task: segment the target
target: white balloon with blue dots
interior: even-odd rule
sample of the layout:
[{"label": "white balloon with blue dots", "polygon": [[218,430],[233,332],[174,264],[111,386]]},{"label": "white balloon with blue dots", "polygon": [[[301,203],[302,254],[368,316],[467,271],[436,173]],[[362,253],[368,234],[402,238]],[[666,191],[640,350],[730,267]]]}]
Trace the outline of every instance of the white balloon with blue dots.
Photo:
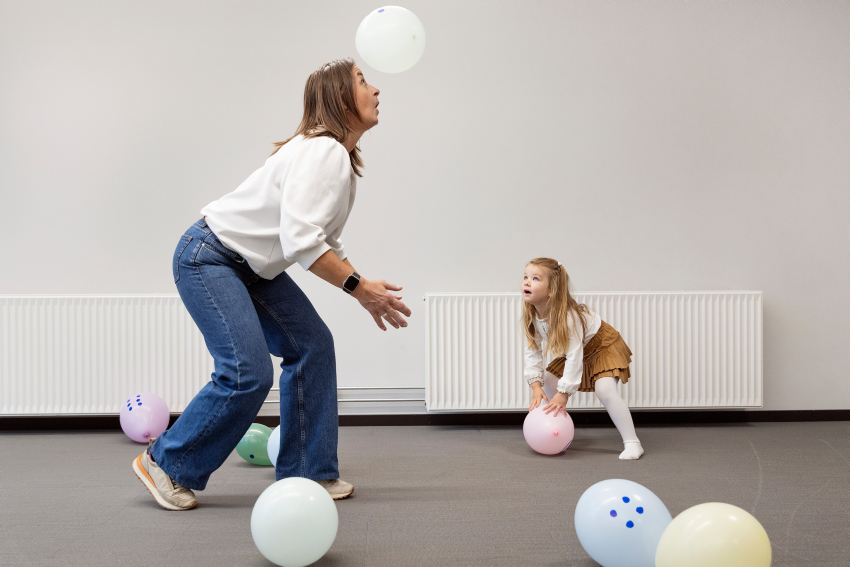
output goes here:
[{"label": "white balloon with blue dots", "polygon": [[661,500],[649,489],[635,482],[623,479],[609,479],[595,484],[586,490],[577,503],[575,513],[575,524],[577,536],[585,551],[597,562],[606,567],[654,567],[656,550],[662,534],[672,520],[671,515]]}]

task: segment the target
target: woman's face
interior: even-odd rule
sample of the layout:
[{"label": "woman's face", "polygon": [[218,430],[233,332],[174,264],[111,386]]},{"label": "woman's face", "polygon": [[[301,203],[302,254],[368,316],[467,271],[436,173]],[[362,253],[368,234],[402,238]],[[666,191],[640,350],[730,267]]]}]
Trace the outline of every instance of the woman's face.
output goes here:
[{"label": "woman's face", "polygon": [[378,124],[378,97],[380,91],[366,82],[363,73],[358,67],[354,66],[353,70],[354,96],[361,119],[361,123],[363,127],[363,132]]}]

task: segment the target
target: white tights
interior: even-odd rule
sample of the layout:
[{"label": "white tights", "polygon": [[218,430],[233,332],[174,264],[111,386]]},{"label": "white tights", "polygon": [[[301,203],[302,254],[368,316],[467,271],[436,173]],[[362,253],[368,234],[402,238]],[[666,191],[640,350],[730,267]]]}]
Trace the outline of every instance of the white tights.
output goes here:
[{"label": "white tights", "polygon": [[595,381],[595,394],[608,412],[615,426],[621,435],[626,449],[618,457],[623,460],[634,460],[639,458],[644,452],[636,434],[632,418],[628,407],[619,394],[617,388],[617,380],[613,377],[609,376],[600,378]]}]

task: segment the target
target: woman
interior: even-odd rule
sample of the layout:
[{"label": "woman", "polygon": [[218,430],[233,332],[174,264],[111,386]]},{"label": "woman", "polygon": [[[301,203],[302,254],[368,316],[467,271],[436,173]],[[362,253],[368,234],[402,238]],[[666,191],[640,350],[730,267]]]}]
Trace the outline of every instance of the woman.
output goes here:
[{"label": "woman", "polygon": [[181,237],[174,255],[173,274],[181,299],[202,333],[216,365],[212,380],[198,393],[172,427],[150,443],[148,449],[133,462],[134,471],[164,509],[185,511],[197,505],[193,490],[203,490],[211,474],[225,461],[253,421],[274,382],[270,353],[283,359],[280,381],[281,438],[275,478],[306,477],[321,483],[336,500],[351,495],[354,487],[339,479],[337,455],[338,424],[335,359],[332,335],[302,291],[284,271],[295,262],[358,300],[383,331],[385,321],[395,328],[406,327],[411,312],[394,292],[402,287],[360,277],[348,259],[339,238],[351,210],[362,163],[357,145],[361,135],[378,123],[378,89],[369,85],[351,59],[331,61],[309,76],[304,91],[304,114],[295,136],[281,143],[264,164],[233,192],[204,207],[201,219]]}]

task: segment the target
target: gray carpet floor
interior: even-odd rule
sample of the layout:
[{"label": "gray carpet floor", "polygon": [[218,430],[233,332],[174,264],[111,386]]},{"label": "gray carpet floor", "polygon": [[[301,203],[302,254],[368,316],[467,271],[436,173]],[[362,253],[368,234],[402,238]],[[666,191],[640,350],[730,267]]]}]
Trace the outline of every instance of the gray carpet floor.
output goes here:
[{"label": "gray carpet floor", "polygon": [[[336,542],[316,566],[596,566],[578,542],[573,517],[576,502],[586,488],[601,480],[620,477],[640,483],[660,497],[673,516],[694,505],[711,501],[731,503],[753,513],[770,535],[775,566],[822,565],[847,567],[850,557],[850,422],[805,422],[697,426],[643,427],[638,432],[647,452],[639,462],[618,461],[621,446],[614,428],[581,428],[567,453],[554,457],[539,456],[526,446],[520,427],[415,426],[411,427],[345,427],[340,430],[341,476],[357,487],[353,496],[337,503],[340,521]],[[0,438],[0,565],[75,566],[271,566],[257,550],[250,533],[250,516],[257,497],[275,479],[271,468],[246,464],[235,452],[213,476],[206,490],[198,493],[199,508],[186,512],[168,512],[159,508],[131,470],[131,461],[143,448],[118,432],[4,432]]]}]

